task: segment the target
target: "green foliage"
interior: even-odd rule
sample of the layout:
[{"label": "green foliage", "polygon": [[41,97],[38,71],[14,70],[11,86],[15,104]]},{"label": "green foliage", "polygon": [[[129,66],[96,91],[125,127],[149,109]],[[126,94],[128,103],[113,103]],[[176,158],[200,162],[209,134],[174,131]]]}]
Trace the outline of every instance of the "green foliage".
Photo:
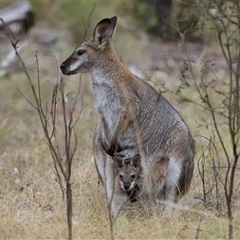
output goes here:
[{"label": "green foliage", "polygon": [[194,7],[194,2],[191,2],[185,5],[180,5],[179,3],[175,2],[174,1],[172,15],[172,21],[176,24],[174,24],[177,29],[183,34],[186,36],[188,35],[192,35],[198,33],[202,33],[204,26],[204,20],[203,22],[200,16],[201,16],[197,8]]},{"label": "green foliage", "polygon": [[155,13],[155,9],[154,5],[150,4],[147,2],[138,2],[135,6],[135,10],[134,12],[137,19],[139,19],[143,25],[146,30],[149,31],[150,31],[156,27],[158,23],[158,21],[157,17]]}]

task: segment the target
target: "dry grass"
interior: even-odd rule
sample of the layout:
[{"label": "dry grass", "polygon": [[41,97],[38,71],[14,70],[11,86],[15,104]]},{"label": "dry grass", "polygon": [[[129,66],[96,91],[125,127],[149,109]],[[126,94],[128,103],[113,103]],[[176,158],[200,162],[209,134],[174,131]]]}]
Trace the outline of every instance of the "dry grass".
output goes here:
[{"label": "dry grass", "polygon": [[[44,141],[31,147],[20,148],[16,147],[14,151],[1,153],[1,182],[0,209],[1,213],[0,234],[1,239],[15,238],[30,239],[40,238],[43,239],[51,238],[58,239],[67,237],[65,206],[53,167],[51,158],[45,145]],[[135,204],[125,210],[114,225],[115,238],[128,239],[144,239],[185,238],[190,239],[195,238],[199,230],[199,238],[226,238],[227,234],[227,221],[225,217],[221,217],[214,211],[204,209],[202,204],[192,207],[183,207],[177,206],[170,218],[165,218],[158,209],[153,209],[153,212],[143,206],[139,206]],[[103,189],[99,186],[91,151],[87,152],[79,152],[76,156],[73,167],[73,176],[72,181],[73,185],[74,213],[73,220],[74,238],[91,239],[96,238],[105,239],[109,237],[109,229],[107,213]],[[189,195],[195,195],[194,189],[200,192],[194,180],[192,190]]]},{"label": "dry grass", "polygon": [[[0,83],[0,211],[0,239],[58,239],[67,237],[66,207],[57,179],[52,160],[36,112],[25,100],[19,92],[19,88],[23,94],[31,100],[31,92],[24,74],[20,71],[2,79]],[[226,212],[223,191],[221,193],[221,200],[222,208],[218,212],[214,207],[214,190],[209,193],[208,201],[213,203],[206,206],[201,202],[194,205],[182,206],[178,205],[169,218],[165,216],[155,207],[150,210],[146,205],[132,204],[124,211],[114,224],[114,234],[117,239],[177,239],[181,238],[188,239],[198,238],[205,239],[226,239],[228,234]],[[78,148],[74,159],[72,180],[73,194],[73,238],[92,239],[103,239],[110,238],[108,217],[103,189],[98,183],[98,178],[93,159],[92,150],[92,140],[93,130],[96,123],[96,116],[93,108],[89,84],[90,79],[88,75],[83,78],[81,90],[84,106],[80,120],[77,125],[78,139]],[[53,51],[47,56],[39,53],[40,75],[44,100],[50,101],[52,87],[56,80],[56,66],[54,54],[59,61],[68,56],[70,52],[59,52],[55,44]],[[203,112],[199,112],[194,105],[182,105],[171,99],[173,104],[181,113],[188,124],[194,136],[200,133],[207,136],[211,135],[209,129],[197,128],[196,120],[207,118]],[[202,186],[196,166],[193,181],[190,191],[186,197],[197,197],[202,198]],[[240,208],[239,200],[236,196],[234,205],[235,223],[235,237],[240,239],[240,231],[238,227],[240,223]],[[68,93],[73,91],[78,84],[79,76],[72,76],[66,84]],[[30,69],[31,74],[35,79],[34,51],[28,51],[26,58],[31,60]],[[201,146],[207,144],[195,137],[197,146],[196,164],[201,154]],[[211,188],[214,183],[211,170],[207,170],[207,187]],[[59,120],[58,131],[60,136],[62,133],[61,120]],[[146,49],[142,55],[147,59],[151,59]],[[129,46],[124,42],[126,48],[130,49],[135,38],[133,37]],[[169,84],[177,84],[172,82],[170,73],[167,80]],[[178,67],[172,73],[174,79],[178,73]],[[141,41],[136,42],[143,48]],[[82,106],[79,102],[79,111]],[[61,110],[58,117],[61,119]],[[63,38],[57,41],[63,42]]]},{"label": "dry grass", "polygon": [[[39,238],[43,239],[52,238],[56,239],[63,238],[67,236],[65,208],[65,204],[62,200],[62,196],[51,161],[50,155],[42,156],[41,152],[48,152],[43,141],[40,145],[36,145],[29,149],[20,149],[16,148],[13,154],[7,153],[1,156],[1,170],[2,175],[1,180],[2,185],[0,203],[1,208],[0,239],[14,238],[31,239]],[[193,239],[199,230],[199,237],[208,239],[213,238],[226,238],[227,234],[227,221],[225,217],[218,216],[216,212],[211,210],[207,211],[200,203],[198,206],[190,207],[177,207],[170,218],[166,218],[155,208],[152,212],[145,207],[135,205],[125,211],[119,218],[114,226],[115,237],[123,239],[149,239],[180,238]],[[102,189],[98,184],[98,180],[93,161],[91,151],[86,153],[82,152],[74,161],[72,182],[73,184],[74,208],[73,224],[74,234],[74,238],[91,239],[96,238],[101,239],[105,239],[109,237],[109,228],[104,194]],[[194,181],[192,189],[196,188],[196,181]],[[195,195],[193,190],[189,194]]]}]

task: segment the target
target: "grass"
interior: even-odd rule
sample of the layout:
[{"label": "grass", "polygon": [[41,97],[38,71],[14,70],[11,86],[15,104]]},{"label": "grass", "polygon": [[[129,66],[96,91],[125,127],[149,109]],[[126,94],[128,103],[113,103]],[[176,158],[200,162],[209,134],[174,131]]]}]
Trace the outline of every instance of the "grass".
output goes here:
[{"label": "grass", "polygon": [[[21,92],[32,102],[32,97],[30,88],[23,72],[19,71],[0,79],[0,211],[1,215],[0,224],[0,239],[58,239],[67,237],[66,208],[53,164],[36,111],[30,106],[20,93]],[[171,216],[166,218],[156,206],[149,210],[146,204],[131,204],[121,214],[114,225],[114,234],[116,239],[191,239],[195,238],[206,239],[226,239],[228,235],[226,210],[223,191],[221,191],[221,208],[218,212],[215,207],[214,182],[210,161],[208,160],[210,152],[206,152],[206,186],[209,191],[206,207],[202,202],[194,205],[183,206],[177,205]],[[73,195],[73,236],[77,239],[105,239],[110,238],[108,216],[103,188],[98,183],[98,178],[93,159],[92,146],[93,129],[97,121],[90,90],[90,75],[83,75],[81,83],[81,95],[84,97],[79,99],[78,110],[83,106],[81,116],[76,128],[78,135],[78,146],[73,163],[72,181]],[[65,59],[75,47],[73,43],[62,38],[50,45],[50,54],[46,55],[39,51],[39,63],[42,94],[44,101],[51,102],[52,87],[56,81],[57,67],[55,55],[58,63]],[[150,62],[151,54],[144,41],[128,32],[124,35],[124,23],[119,28],[120,32],[115,35],[114,41],[125,63]],[[179,104],[171,94],[164,94],[182,115],[188,124],[193,135],[212,136],[208,128],[197,128],[199,121],[209,120],[209,115],[190,104]],[[197,167],[197,163],[202,153],[201,149],[208,144],[202,139],[195,137],[197,148],[195,160],[196,165],[192,185],[187,198],[197,197],[202,198],[202,186]],[[35,49],[36,43],[32,42],[23,58],[32,60],[28,70],[36,83]],[[240,231],[237,227],[240,223],[240,207],[237,190],[234,203],[235,227],[235,238],[240,238]],[[66,77],[66,92],[74,92],[79,82],[79,76]],[[57,128],[60,137],[63,133],[61,112],[60,110]],[[197,100],[196,93],[192,90],[184,92],[187,96]],[[170,74],[166,80],[170,86],[176,84],[172,82]],[[172,73],[175,78],[179,71],[176,67]],[[127,55],[131,50],[137,53]],[[239,183],[239,178],[236,178],[236,187]]]}]

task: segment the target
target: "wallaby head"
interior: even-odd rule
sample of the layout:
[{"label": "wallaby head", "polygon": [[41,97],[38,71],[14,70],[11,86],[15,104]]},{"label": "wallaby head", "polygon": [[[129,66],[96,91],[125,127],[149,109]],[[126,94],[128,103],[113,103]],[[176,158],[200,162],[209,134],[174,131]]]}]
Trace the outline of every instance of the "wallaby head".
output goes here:
[{"label": "wallaby head", "polygon": [[138,176],[139,178],[140,168],[141,168],[140,163],[141,159],[139,154],[138,154],[133,157],[129,159],[124,160],[122,156],[120,155],[115,155],[113,158],[114,165],[115,171],[115,178],[117,182],[117,187],[124,192],[128,193],[132,191],[134,188],[137,182]]},{"label": "wallaby head", "polygon": [[117,20],[116,15],[115,17],[103,19],[97,24],[94,30],[92,38],[82,43],[77,47],[69,58],[62,63],[60,67],[63,74],[67,75],[71,75],[79,73],[91,72],[93,67],[99,59],[99,57],[105,49],[107,44],[111,38],[114,32],[116,26]]}]

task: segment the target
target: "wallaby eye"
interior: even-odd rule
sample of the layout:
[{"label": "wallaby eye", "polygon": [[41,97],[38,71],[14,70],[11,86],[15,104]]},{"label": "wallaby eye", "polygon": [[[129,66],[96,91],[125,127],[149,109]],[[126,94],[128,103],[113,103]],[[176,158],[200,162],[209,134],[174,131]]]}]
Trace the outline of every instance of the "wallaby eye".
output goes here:
[{"label": "wallaby eye", "polygon": [[135,177],[135,174],[134,174],[132,175],[131,176],[131,177],[134,181]]},{"label": "wallaby eye", "polygon": [[119,177],[121,181],[123,179],[123,175],[121,173]]},{"label": "wallaby eye", "polygon": [[78,50],[77,53],[78,56],[80,56],[84,54],[86,52],[83,50]]}]

